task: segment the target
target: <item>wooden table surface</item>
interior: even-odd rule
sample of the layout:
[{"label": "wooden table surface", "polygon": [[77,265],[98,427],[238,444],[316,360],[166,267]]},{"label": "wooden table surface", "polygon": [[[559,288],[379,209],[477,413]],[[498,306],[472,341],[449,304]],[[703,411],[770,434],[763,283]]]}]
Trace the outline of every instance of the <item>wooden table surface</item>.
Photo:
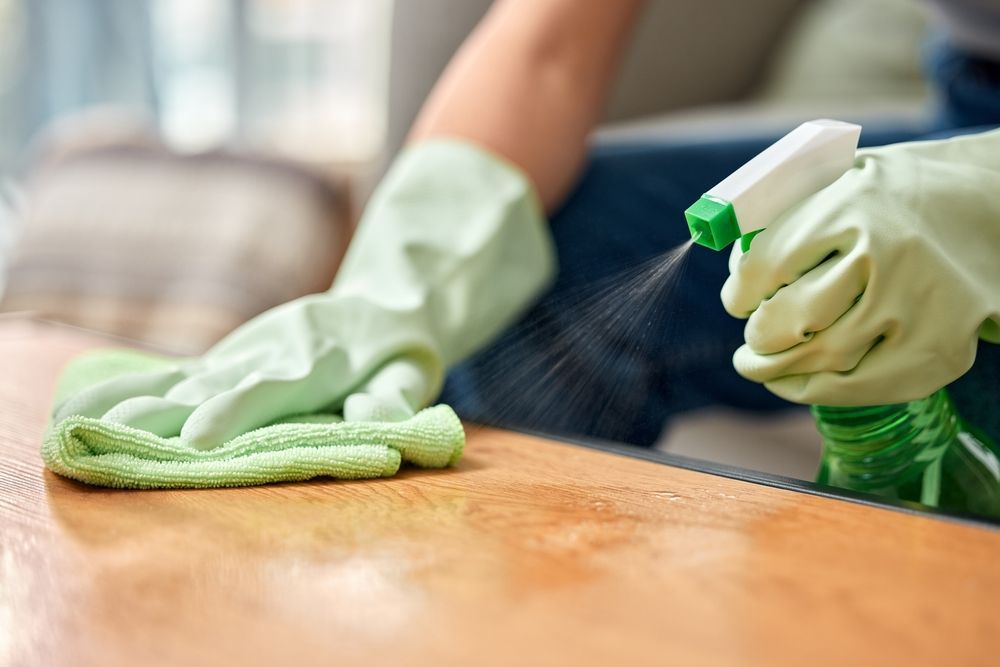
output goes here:
[{"label": "wooden table surface", "polygon": [[69,356],[108,341],[70,329],[7,319],[0,328],[0,665],[351,664],[433,665],[526,664],[996,665],[1000,657],[1000,531],[774,488],[511,433],[470,427],[466,454],[458,467],[444,471],[405,471],[394,479],[354,482],[322,481],[233,490],[124,492],[83,486],[44,471],[37,452],[56,375]]}]

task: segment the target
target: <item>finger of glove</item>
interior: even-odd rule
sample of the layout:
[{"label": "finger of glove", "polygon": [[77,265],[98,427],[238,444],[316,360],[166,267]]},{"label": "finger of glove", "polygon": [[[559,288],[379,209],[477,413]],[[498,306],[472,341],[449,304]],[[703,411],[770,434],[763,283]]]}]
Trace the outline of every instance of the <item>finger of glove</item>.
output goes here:
[{"label": "finger of glove", "polygon": [[[901,352],[888,344],[880,344],[873,347],[850,372],[826,372],[786,375],[765,384],[766,388],[778,396],[797,403],[833,406],[859,406],[901,403],[924,398],[953,381],[961,374],[960,369],[930,364],[909,364],[902,366],[895,360]],[[971,366],[975,356],[975,346],[973,342],[966,354],[967,368]]]},{"label": "finger of glove", "polygon": [[247,376],[252,365],[245,363],[236,363],[231,360],[229,364],[213,370],[204,370],[188,375],[172,386],[161,396],[137,396],[126,400],[114,406],[102,417],[106,420],[150,432],[165,438],[178,436],[187,420],[199,406],[209,399],[231,389]]},{"label": "finger of glove", "polygon": [[741,241],[733,244],[728,261],[728,269],[731,274],[736,271],[740,261],[744,254]]},{"label": "finger of glove", "polygon": [[849,255],[828,260],[790,284],[779,289],[771,298],[764,301],[750,316],[745,329],[745,341],[749,348],[758,354],[766,355],[781,352],[810,340],[818,333],[833,325],[852,308],[864,291],[867,280],[864,264]]},{"label": "finger of glove", "polygon": [[185,373],[179,369],[127,375],[112,378],[73,395],[56,407],[53,413],[53,421],[57,423],[72,415],[77,415],[94,418],[101,418],[116,405],[131,398],[142,396],[162,396],[173,386],[185,378]]},{"label": "finger of glove", "polygon": [[772,382],[784,376],[828,372],[847,372],[853,370],[885,333],[885,327],[871,317],[863,299],[831,326],[817,333],[808,341],[786,350],[772,354],[758,354],[747,345],[741,346],[734,355],[733,362],[738,373],[745,378],[762,383]]},{"label": "finger of glove", "polygon": [[290,371],[253,372],[244,377],[237,385],[206,400],[192,413],[181,430],[181,437],[184,442],[198,449],[210,449],[220,445],[237,436],[287,416],[312,413],[331,405],[349,389],[350,383],[348,358],[343,350],[334,350],[319,359],[307,368]]},{"label": "finger of glove", "polygon": [[[246,378],[261,371],[261,359],[248,356],[244,358],[231,358],[225,363],[190,376],[175,385],[165,394],[165,398],[187,404],[198,405],[235,387]],[[291,375],[294,371],[295,365],[290,363],[281,367]]]},{"label": "finger of glove", "polygon": [[197,404],[189,404],[156,396],[140,396],[123,401],[112,408],[103,416],[103,420],[128,426],[146,431],[165,438],[178,436],[185,422],[196,408]]},{"label": "finger of glove", "polygon": [[343,412],[346,421],[401,421],[407,419],[432,399],[432,379],[427,371],[414,361],[408,358],[400,358],[388,363],[382,368],[356,392],[345,400]]},{"label": "finger of glove", "polygon": [[734,317],[745,318],[758,308],[761,303],[772,296],[781,288],[792,283],[837,253],[844,253],[852,245],[849,231],[832,232],[816,225],[808,218],[800,220],[796,214],[780,221],[754,237],[751,248],[747,252],[731,256],[731,272],[722,289],[721,295],[724,308]]}]

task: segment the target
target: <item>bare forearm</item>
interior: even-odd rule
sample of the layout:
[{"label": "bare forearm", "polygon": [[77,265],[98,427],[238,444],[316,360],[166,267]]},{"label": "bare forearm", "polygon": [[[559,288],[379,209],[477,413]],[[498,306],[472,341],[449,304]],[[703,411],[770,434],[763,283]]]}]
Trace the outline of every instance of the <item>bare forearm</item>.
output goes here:
[{"label": "bare forearm", "polygon": [[499,0],[459,51],[432,92],[411,133],[411,141],[437,136],[457,136],[476,142],[519,165],[532,180],[546,209],[556,206],[566,194],[582,164],[588,135],[598,120],[631,29],[645,0]]}]

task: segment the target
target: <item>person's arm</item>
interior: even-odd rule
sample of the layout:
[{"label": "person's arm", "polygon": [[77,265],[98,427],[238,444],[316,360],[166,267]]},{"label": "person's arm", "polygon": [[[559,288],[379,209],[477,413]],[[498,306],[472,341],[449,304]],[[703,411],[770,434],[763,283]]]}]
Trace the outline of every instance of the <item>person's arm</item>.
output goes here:
[{"label": "person's arm", "polygon": [[629,35],[645,0],[499,0],[454,57],[423,108],[409,137],[410,142],[445,136],[468,139],[515,163],[528,175],[548,211],[562,200],[582,165],[588,135],[598,120]]}]

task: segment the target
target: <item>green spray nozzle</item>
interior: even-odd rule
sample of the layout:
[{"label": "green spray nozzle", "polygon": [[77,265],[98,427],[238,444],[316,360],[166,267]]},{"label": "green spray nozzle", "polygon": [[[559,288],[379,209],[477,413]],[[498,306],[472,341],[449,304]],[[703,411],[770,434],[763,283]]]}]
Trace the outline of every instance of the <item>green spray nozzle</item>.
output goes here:
[{"label": "green spray nozzle", "polygon": [[742,235],[737,222],[735,212],[732,204],[707,195],[703,196],[686,210],[684,214],[694,242],[718,251],[726,247]]}]

